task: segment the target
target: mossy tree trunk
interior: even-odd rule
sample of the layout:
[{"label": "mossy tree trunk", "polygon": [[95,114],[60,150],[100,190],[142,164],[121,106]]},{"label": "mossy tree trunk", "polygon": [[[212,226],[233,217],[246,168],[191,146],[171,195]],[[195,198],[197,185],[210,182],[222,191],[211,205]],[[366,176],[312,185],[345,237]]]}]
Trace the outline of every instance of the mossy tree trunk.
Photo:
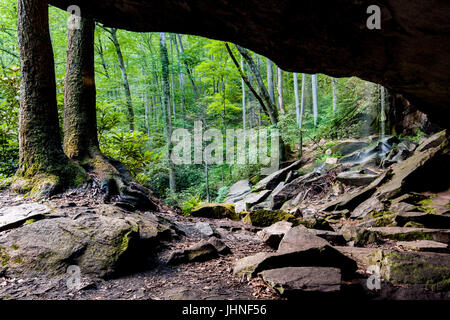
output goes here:
[{"label": "mossy tree trunk", "polygon": [[18,0],[18,35],[21,65],[21,97],[19,121],[19,169],[16,175],[16,181],[12,187],[17,191],[39,193],[47,195],[58,192],[64,186],[75,184],[84,176],[82,169],[70,162],[64,154],[61,141],[56,98],[56,88],[53,53],[49,30],[48,15],[48,1],[36,0]]},{"label": "mossy tree trunk", "polygon": [[103,155],[100,150],[97,131],[96,110],[96,96],[94,50],[94,37],[95,25],[93,20],[86,18],[81,18],[80,29],[69,30],[68,39],[66,74],[64,82],[64,150],[67,156],[80,164],[97,180],[106,193],[104,201],[109,202],[113,196],[120,195],[119,202],[126,208],[152,209],[156,208],[149,196],[148,190],[136,184],[128,170],[121,162]]},{"label": "mossy tree trunk", "polygon": [[89,19],[81,18],[80,29],[69,30],[68,41],[66,72],[64,83],[64,117],[63,121],[64,129],[64,151],[69,158],[80,161],[93,157],[99,153],[99,145],[97,133],[96,106],[96,92],[94,68],[94,32],[95,26],[93,20]]}]

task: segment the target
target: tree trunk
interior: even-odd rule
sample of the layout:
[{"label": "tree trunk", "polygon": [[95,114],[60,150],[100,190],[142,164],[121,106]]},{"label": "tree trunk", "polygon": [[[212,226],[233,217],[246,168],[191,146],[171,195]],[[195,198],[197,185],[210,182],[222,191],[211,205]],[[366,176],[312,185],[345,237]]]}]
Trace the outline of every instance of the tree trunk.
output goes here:
[{"label": "tree trunk", "polygon": [[96,92],[94,68],[94,20],[82,18],[79,30],[69,30],[68,43],[66,73],[64,84],[64,117],[63,121],[64,133],[64,150],[67,156],[72,159],[81,161],[87,158],[92,158],[95,153],[99,153],[99,144],[97,134],[96,107]]},{"label": "tree trunk", "polygon": [[31,184],[24,188],[12,186],[16,191],[28,191],[32,188],[33,193],[46,196],[59,192],[63,187],[72,185],[76,177],[84,177],[82,170],[69,161],[62,149],[56,98],[56,88],[53,53],[49,30],[48,15],[48,2],[35,0],[18,0],[18,35],[21,65],[21,93],[19,123],[19,167],[16,177],[20,178],[31,179]]},{"label": "tree trunk", "polygon": [[169,181],[170,190],[174,191],[176,190],[175,177],[175,172],[172,164],[170,160],[170,156],[172,149],[171,137],[172,135],[172,125],[171,112],[170,93],[169,70],[169,61],[168,56],[166,34],[164,33],[160,33],[160,51],[161,57],[162,75],[163,97],[163,108],[166,124],[165,129],[166,137],[166,141],[168,145],[168,153]]},{"label": "tree trunk", "polygon": [[[187,63],[185,61],[185,66],[188,77],[191,83],[192,87],[194,91],[195,96],[199,97],[199,93],[194,80],[191,72]],[[179,34],[177,34],[178,42],[179,40],[179,46],[180,52],[183,56],[184,54],[184,48],[181,35]]]},{"label": "tree trunk", "polygon": [[312,85],[313,103],[313,109],[314,123],[314,127],[318,126],[317,125],[318,119],[318,104],[317,85],[317,74],[313,74],[315,75],[312,75]]},{"label": "tree trunk", "polygon": [[337,90],[336,85],[337,79],[333,78],[332,79],[332,88],[333,106],[333,115],[336,111],[337,107]]},{"label": "tree trunk", "polygon": [[265,102],[265,104],[263,107],[267,108],[266,112],[270,119],[272,124],[276,124],[278,121],[278,113],[276,109],[262,80],[261,75],[250,54],[248,50],[240,46],[236,45],[236,47],[240,53],[246,61],[256,80],[262,96]]},{"label": "tree trunk", "polygon": [[[242,99],[243,113],[242,117],[243,127],[244,132],[246,129],[246,91],[245,82],[242,78],[241,80],[242,92]],[[241,57],[241,68],[245,74],[244,67],[244,59],[245,58]]]},{"label": "tree trunk", "polygon": [[272,102],[272,104],[275,104],[274,97],[274,83],[273,68],[273,64],[271,60],[267,58],[267,76],[268,90],[270,98]]},{"label": "tree trunk", "polygon": [[283,98],[283,72],[278,66],[277,69],[277,86],[278,104],[280,112],[284,114],[285,112],[285,110]]},{"label": "tree trunk", "polygon": [[111,35],[111,39],[115,47],[118,59],[119,66],[121,71],[122,78],[122,82],[125,92],[127,107],[128,115],[128,119],[130,131],[134,131],[135,127],[134,122],[134,113],[132,101],[130,88],[127,74],[121,49],[120,44],[117,37],[117,29],[111,28],[109,31]]}]

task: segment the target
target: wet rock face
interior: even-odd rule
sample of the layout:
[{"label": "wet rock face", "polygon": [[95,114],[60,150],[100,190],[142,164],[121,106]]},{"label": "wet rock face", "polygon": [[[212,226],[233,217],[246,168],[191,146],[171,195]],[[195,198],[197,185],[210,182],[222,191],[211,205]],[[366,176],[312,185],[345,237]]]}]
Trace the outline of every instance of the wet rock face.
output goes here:
[{"label": "wet rock face", "polygon": [[[199,35],[234,42],[269,57],[285,70],[310,73],[325,73],[334,76],[348,76],[352,75],[378,83],[402,93],[436,121],[448,128],[450,73],[444,71],[450,69],[450,39],[447,34],[450,29],[450,3],[446,0],[425,1],[389,0],[383,2],[368,0],[357,1],[351,0],[328,2],[310,1],[289,0],[285,1],[262,0],[206,2],[202,0],[180,1],[170,1],[118,0],[114,1],[96,0],[49,0],[51,4],[66,10],[70,5],[79,5],[83,15],[92,16],[106,25],[136,31],[163,31]],[[366,25],[368,17],[367,8],[374,4],[380,5],[382,12],[381,30],[369,30]]]}]

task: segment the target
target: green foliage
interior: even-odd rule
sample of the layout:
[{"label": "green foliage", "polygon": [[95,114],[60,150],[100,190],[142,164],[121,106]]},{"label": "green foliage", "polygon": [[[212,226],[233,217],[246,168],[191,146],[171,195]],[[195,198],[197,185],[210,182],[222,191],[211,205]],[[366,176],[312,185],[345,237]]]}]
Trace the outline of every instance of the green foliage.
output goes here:
[{"label": "green foliage", "polygon": [[223,186],[218,190],[218,194],[215,200],[216,203],[222,203],[227,195],[229,190],[229,186]]},{"label": "green foliage", "polygon": [[149,138],[142,133],[136,131],[132,132],[112,131],[104,136],[101,148],[104,154],[116,159],[120,161],[127,166],[127,167],[134,176],[137,176],[144,171],[146,167],[150,162],[159,160],[159,156],[145,149]]},{"label": "green foliage", "polygon": [[202,202],[200,197],[198,196],[193,196],[185,202],[184,203],[182,207],[183,214],[186,216],[189,216],[194,208],[200,204]]},{"label": "green foliage", "polygon": [[19,101],[20,91],[19,93],[20,81],[19,69],[17,67],[13,67],[8,70],[8,77],[0,78],[0,178],[6,178],[12,176],[18,168],[18,121]]}]

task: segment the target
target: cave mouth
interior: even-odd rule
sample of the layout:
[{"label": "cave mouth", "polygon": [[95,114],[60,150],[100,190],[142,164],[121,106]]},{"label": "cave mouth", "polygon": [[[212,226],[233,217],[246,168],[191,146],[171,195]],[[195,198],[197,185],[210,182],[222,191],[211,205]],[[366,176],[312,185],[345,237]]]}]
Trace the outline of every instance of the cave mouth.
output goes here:
[{"label": "cave mouth", "polygon": [[[450,28],[450,3],[445,0],[412,3],[407,0],[401,0],[382,2],[365,0],[357,2],[346,0],[335,2],[290,0],[281,2],[274,2],[270,0],[251,0],[239,2],[206,2],[201,0],[183,1],[150,1],[51,0],[50,4],[65,10],[72,5],[80,6],[81,16],[91,17],[107,26],[133,31],[150,32],[167,32],[196,35],[236,43],[269,58],[287,72],[322,73],[335,77],[355,76],[380,84],[402,95],[442,127],[448,128],[450,73],[450,39],[448,35]],[[373,13],[369,8],[375,4],[379,7],[381,16],[380,29],[367,27]]]}]

